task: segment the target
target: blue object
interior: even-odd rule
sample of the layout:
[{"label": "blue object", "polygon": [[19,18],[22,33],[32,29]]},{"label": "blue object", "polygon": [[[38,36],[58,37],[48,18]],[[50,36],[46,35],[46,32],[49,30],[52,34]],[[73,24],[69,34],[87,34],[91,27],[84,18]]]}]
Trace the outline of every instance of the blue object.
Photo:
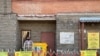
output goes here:
[{"label": "blue object", "polygon": [[80,22],[100,22],[100,17],[81,17],[80,20]]}]

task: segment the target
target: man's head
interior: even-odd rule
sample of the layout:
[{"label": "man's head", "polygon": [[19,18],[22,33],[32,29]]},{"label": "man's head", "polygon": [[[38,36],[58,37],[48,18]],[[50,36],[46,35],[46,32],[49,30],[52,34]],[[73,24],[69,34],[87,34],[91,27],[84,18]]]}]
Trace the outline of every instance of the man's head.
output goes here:
[{"label": "man's head", "polygon": [[30,37],[27,37],[27,40],[30,40]]}]

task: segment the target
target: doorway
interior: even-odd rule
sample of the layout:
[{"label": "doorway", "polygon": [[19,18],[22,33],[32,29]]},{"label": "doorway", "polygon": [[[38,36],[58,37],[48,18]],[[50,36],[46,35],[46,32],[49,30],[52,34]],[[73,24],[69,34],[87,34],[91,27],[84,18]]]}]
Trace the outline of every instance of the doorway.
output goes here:
[{"label": "doorway", "polygon": [[29,37],[31,38],[30,34],[31,35],[30,33],[32,32],[29,30],[22,30],[21,32],[22,44],[23,45],[28,36]]}]

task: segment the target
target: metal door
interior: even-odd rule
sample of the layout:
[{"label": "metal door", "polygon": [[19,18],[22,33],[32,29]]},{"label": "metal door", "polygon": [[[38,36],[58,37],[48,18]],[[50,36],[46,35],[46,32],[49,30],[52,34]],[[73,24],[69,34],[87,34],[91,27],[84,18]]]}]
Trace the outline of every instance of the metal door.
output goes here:
[{"label": "metal door", "polygon": [[55,41],[56,43],[55,38],[55,33],[53,32],[42,32],[41,36],[41,40],[42,42],[46,42],[48,46],[48,50],[49,52],[51,48],[52,51],[55,51]]}]

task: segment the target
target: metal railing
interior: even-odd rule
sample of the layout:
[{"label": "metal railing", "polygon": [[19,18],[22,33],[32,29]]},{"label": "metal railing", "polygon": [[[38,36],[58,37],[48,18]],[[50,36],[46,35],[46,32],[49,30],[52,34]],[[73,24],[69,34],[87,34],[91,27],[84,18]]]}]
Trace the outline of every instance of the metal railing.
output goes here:
[{"label": "metal railing", "polygon": [[[75,50],[68,50],[70,49],[67,50],[63,51],[65,50],[59,51],[55,51],[57,52],[53,51],[41,52],[30,51],[32,52],[32,56],[76,56],[80,56],[80,52]],[[9,54],[6,56],[15,56],[15,54],[16,50],[14,48],[13,50],[9,49],[1,49],[0,52],[7,52]],[[18,51],[16,52],[22,52],[20,51],[22,50]],[[26,52],[28,52],[27,50]],[[35,55],[36,54],[38,55]],[[42,54],[43,55],[41,55],[41,54]]]}]

